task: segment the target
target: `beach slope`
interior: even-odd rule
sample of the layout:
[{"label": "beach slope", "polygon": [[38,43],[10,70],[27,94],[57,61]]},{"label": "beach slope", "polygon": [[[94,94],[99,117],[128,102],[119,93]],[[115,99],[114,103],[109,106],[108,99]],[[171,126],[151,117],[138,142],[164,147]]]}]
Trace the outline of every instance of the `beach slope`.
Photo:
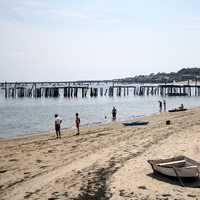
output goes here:
[{"label": "beach slope", "polygon": [[[0,199],[4,200],[39,199],[47,199],[51,200],[56,199],[87,200],[110,199],[115,200],[152,199],[200,199],[200,182],[188,183],[183,188],[178,181],[160,177],[154,175],[150,166],[146,161],[150,159],[165,158],[181,155],[187,156],[200,162],[200,108],[195,108],[183,112],[173,113],[163,113],[156,115],[141,118],[141,120],[149,121],[149,125],[136,127],[126,127],[118,122],[87,128],[82,128],[80,136],[75,136],[74,130],[63,130],[62,135],[62,139],[55,139],[54,133],[49,133],[41,135],[34,135],[24,138],[10,139],[8,140],[4,139],[0,140]],[[166,126],[166,120],[170,120],[171,124]]]}]

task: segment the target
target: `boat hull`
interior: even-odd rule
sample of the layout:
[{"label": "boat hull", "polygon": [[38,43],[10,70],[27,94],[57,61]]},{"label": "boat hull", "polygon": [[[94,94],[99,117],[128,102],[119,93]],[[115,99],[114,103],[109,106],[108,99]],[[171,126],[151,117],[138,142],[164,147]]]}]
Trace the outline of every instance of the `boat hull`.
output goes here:
[{"label": "boat hull", "polygon": [[155,171],[167,176],[173,177],[177,177],[178,176],[182,178],[195,178],[199,176],[199,172],[197,167],[191,168],[179,168],[173,169],[175,168],[169,168],[157,166],[155,166],[154,169]]},{"label": "boat hull", "polygon": [[175,112],[186,111],[188,109],[171,109],[173,110],[168,110],[168,112]]},{"label": "boat hull", "polygon": [[168,96],[188,96],[188,94],[186,93],[168,93]]},{"label": "boat hull", "polygon": [[199,176],[200,167],[200,163],[197,162],[187,157],[183,156],[177,156],[179,157],[174,157],[169,159],[151,160],[150,160],[147,162],[151,165],[154,172],[157,172],[164,175],[172,177],[191,178],[198,178]]},{"label": "boat hull", "polygon": [[139,122],[131,122],[123,123],[124,126],[137,126],[146,125],[149,123],[147,122],[141,122],[137,121]]}]

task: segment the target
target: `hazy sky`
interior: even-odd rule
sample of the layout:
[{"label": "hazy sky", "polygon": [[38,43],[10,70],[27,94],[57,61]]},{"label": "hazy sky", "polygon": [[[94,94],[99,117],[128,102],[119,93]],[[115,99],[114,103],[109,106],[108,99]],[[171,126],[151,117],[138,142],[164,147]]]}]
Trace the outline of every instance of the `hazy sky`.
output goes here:
[{"label": "hazy sky", "polygon": [[200,0],[90,0],[0,0],[0,81],[30,81],[61,80],[104,79],[108,79],[134,76],[140,74],[148,74],[152,72],[165,72],[176,71],[184,67],[200,67]]}]

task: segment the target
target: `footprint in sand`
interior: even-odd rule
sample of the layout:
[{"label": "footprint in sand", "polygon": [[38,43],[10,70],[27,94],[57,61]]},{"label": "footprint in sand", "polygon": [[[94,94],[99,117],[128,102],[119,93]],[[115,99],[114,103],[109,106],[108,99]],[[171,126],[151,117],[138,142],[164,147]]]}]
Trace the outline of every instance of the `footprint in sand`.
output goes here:
[{"label": "footprint in sand", "polygon": [[124,196],[125,192],[125,190],[123,189],[121,190],[119,190],[119,194],[120,196]]},{"label": "footprint in sand", "polygon": [[24,172],[25,175],[28,174],[32,173],[30,172]]},{"label": "footprint in sand", "polygon": [[42,166],[40,166],[41,169],[49,167],[46,165]]},{"label": "footprint in sand", "polygon": [[37,163],[41,163],[42,161],[38,159],[39,160],[36,160]]},{"label": "footprint in sand", "polygon": [[195,196],[197,195],[189,194],[186,196],[193,198],[197,197]]},{"label": "footprint in sand", "polygon": [[172,195],[170,194],[166,193],[168,194],[162,194],[163,197],[170,197]]},{"label": "footprint in sand", "polygon": [[139,189],[147,190],[146,186],[138,186]]},{"label": "footprint in sand", "polygon": [[10,159],[9,161],[11,162],[18,161],[18,159]]},{"label": "footprint in sand", "polygon": [[57,190],[56,192],[53,192],[52,195],[54,195],[58,194]]},{"label": "footprint in sand", "polygon": [[26,192],[26,196],[25,194],[24,199],[26,199],[30,197],[33,193],[31,192]]},{"label": "footprint in sand", "polygon": [[63,196],[68,197],[68,192],[65,192],[63,195]]},{"label": "footprint in sand", "polygon": [[7,170],[0,170],[0,174],[3,173],[7,172]]}]

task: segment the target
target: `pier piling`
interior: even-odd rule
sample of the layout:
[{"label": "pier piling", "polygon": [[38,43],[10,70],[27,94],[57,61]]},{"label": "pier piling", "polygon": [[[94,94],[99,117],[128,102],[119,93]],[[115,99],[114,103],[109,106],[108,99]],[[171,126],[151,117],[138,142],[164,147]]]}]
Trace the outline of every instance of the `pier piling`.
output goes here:
[{"label": "pier piling", "polygon": [[171,96],[200,96],[200,85],[198,85],[197,81],[192,85],[188,80],[188,84],[184,85],[172,84],[150,85],[126,85],[112,84],[112,86],[102,87],[93,87],[92,82],[84,86],[82,82],[75,83],[71,82],[63,82],[65,83],[59,82],[7,82],[1,83],[1,88],[4,89],[4,94],[5,98],[21,98],[26,97],[33,98],[43,98],[41,97],[49,98],[51,97],[56,98],[60,96],[61,89],[62,89],[64,98],[78,98],[79,94],[83,98],[87,97],[87,91],[89,90],[89,97],[107,96],[111,97],[115,96],[119,97],[124,96],[129,96],[130,91],[132,95],[143,96],[151,96],[155,95],[166,96],[166,95]]}]

